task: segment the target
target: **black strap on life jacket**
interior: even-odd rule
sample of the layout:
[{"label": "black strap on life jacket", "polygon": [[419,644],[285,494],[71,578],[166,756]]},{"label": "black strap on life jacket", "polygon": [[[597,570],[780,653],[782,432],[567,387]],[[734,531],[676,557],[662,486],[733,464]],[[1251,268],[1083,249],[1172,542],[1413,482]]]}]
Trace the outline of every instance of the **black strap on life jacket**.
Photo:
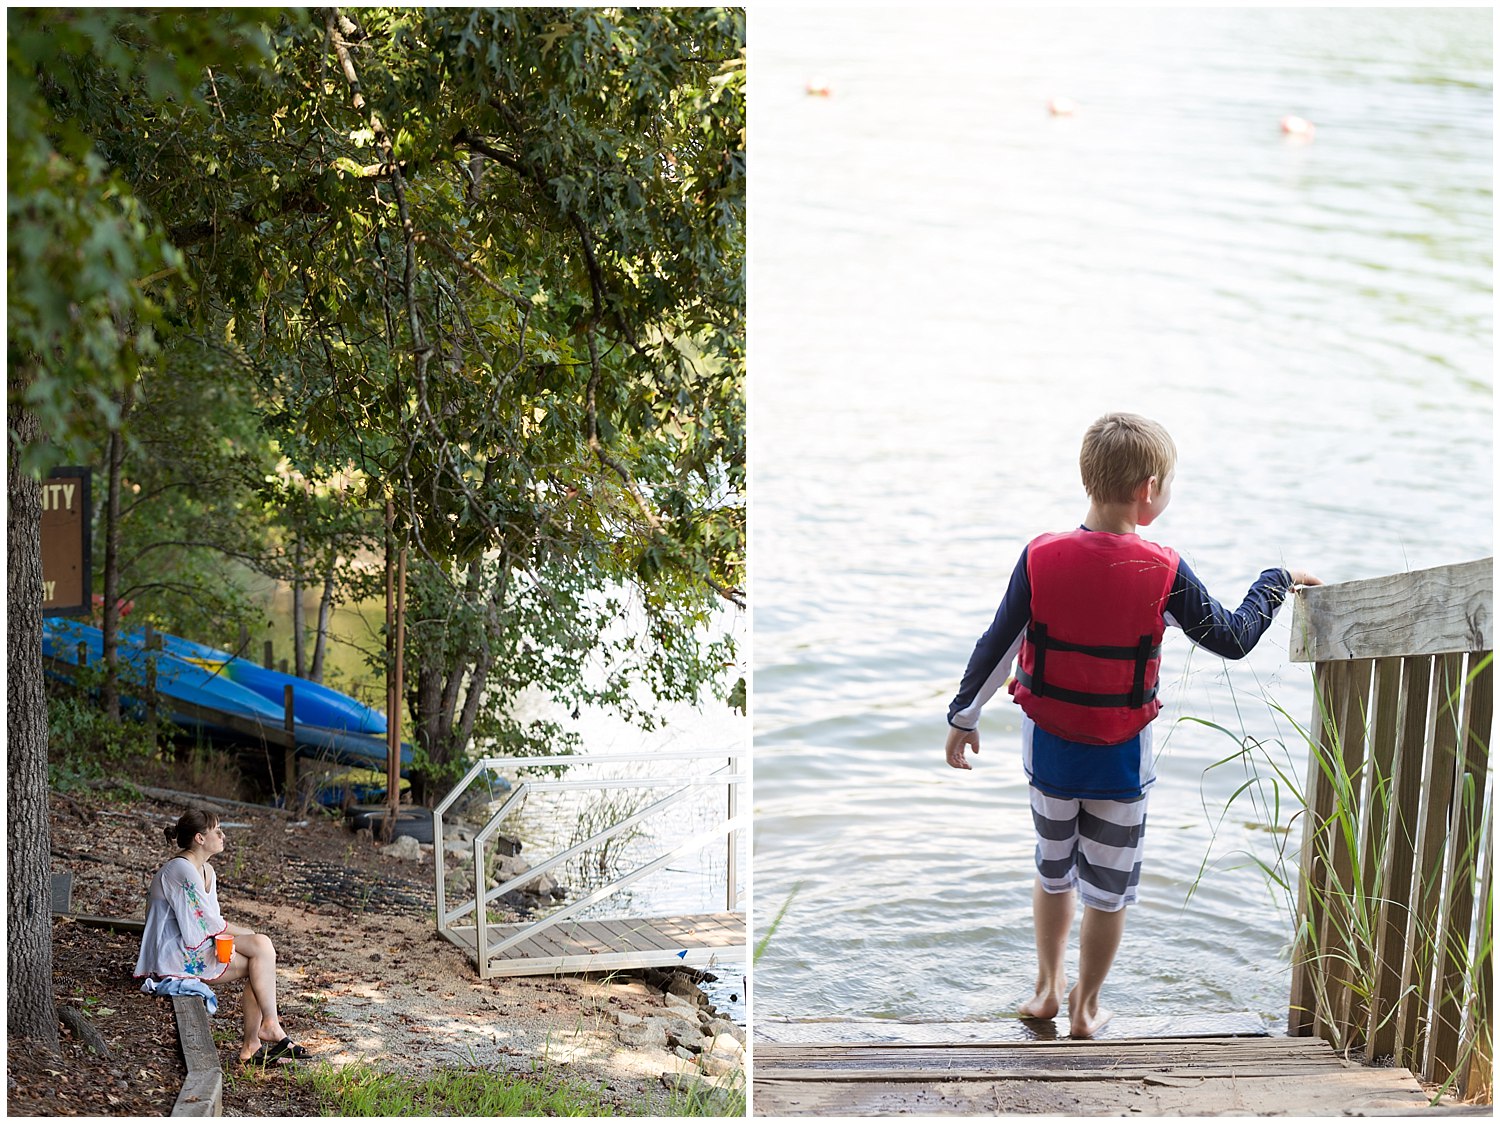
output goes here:
[{"label": "black strap on life jacket", "polygon": [[[1159,656],[1160,648],[1149,634],[1140,636],[1138,643],[1130,646],[1080,645],[1050,637],[1045,624],[1035,621],[1028,627],[1027,638],[1033,649],[1033,667],[1030,673],[1018,666],[1016,674],[1017,682],[1035,696],[1055,699],[1062,702],[1089,707],[1140,709],[1157,697],[1157,685],[1146,686],[1147,663]],[[1048,683],[1045,677],[1046,652],[1050,651],[1081,653],[1096,658],[1130,661],[1135,665],[1132,689],[1129,693],[1109,694],[1078,691]]]}]

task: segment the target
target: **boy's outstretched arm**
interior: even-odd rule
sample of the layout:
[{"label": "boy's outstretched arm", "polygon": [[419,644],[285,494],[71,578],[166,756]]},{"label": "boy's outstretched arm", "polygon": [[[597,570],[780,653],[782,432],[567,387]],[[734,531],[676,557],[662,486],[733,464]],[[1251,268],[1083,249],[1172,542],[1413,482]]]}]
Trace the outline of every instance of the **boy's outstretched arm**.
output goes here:
[{"label": "boy's outstretched arm", "polygon": [[954,769],[971,769],[964,752],[966,745],[977,755],[979,751],[979,737],[977,729],[967,730],[950,726],[945,747],[947,762]]},{"label": "boy's outstretched arm", "polygon": [[1185,560],[1179,560],[1177,573],[1166,607],[1166,619],[1181,628],[1193,642],[1227,659],[1240,659],[1252,650],[1270,624],[1276,612],[1294,586],[1323,584],[1308,571],[1277,568],[1263,571],[1247,592],[1240,606],[1230,613],[1212,596]]}]

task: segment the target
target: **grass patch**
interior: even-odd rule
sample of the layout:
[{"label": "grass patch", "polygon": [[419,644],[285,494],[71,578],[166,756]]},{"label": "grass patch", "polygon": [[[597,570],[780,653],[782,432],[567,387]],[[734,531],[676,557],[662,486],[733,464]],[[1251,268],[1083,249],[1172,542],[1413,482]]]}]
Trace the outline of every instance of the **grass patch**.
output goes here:
[{"label": "grass patch", "polygon": [[[323,1062],[298,1069],[294,1079],[312,1092],[322,1115],[358,1117],[385,1116],[540,1116],[623,1117],[656,1115],[656,1108],[639,1098],[622,1098],[599,1086],[550,1074],[545,1068],[529,1075],[509,1073],[477,1065],[446,1066],[423,1078],[382,1071],[369,1063],[358,1062],[340,1068]],[[666,1115],[694,1117],[742,1117],[747,1114],[743,1076],[738,1073],[720,1089],[696,1080],[670,1092]]]},{"label": "grass patch", "polygon": [[632,1114],[607,1097],[605,1089],[566,1079],[509,1074],[477,1066],[448,1066],[427,1077],[414,1078],[380,1071],[367,1063],[356,1063],[340,1068],[323,1063],[304,1069],[298,1079],[311,1086],[325,1116],[612,1116]]},{"label": "grass patch", "polygon": [[690,1077],[684,1084],[672,1090],[666,1115],[692,1117],[744,1117],[748,1115],[743,1070],[737,1070],[721,1080],[722,1084],[715,1086]]}]

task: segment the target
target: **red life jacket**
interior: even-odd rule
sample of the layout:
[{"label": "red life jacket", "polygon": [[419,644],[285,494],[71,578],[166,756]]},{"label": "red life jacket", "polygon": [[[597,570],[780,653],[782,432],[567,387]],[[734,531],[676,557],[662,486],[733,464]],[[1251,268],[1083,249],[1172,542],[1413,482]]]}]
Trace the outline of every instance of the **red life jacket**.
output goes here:
[{"label": "red life jacket", "polygon": [[1160,712],[1157,691],[1165,607],[1178,569],[1178,553],[1133,534],[1112,534],[1082,530],[1038,536],[1028,547],[1027,566],[1031,589],[1031,619],[1019,653],[1018,668],[1009,692],[1037,726],[1059,737],[1086,744],[1111,745],[1129,740]]}]

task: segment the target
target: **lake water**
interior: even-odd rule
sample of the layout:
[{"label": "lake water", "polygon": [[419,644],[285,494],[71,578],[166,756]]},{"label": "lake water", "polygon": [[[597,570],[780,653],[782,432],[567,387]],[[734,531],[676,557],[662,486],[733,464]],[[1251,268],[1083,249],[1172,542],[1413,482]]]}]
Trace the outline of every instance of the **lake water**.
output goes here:
[{"label": "lake water", "polygon": [[[1024,543],[1039,532],[1076,527],[1086,509],[1075,458],[1083,429],[1107,410],[1134,410],[1164,422],[1180,449],[1173,505],[1148,535],[1180,550],[1219,598],[1233,605],[1262,568],[1286,563],[1340,581],[1477,558],[1492,552],[1491,15],[1485,10],[906,11],[757,9],[751,22],[751,392],[755,786],[754,913],[758,933],[798,888],[755,973],[753,1018],[984,1019],[1029,995],[1034,973],[1030,912],[1032,836],[1018,746],[1019,710],[997,695],[980,722],[984,751],[969,774],[943,765],[946,706]],[[1248,660],[1228,665],[1169,632],[1141,905],[1133,908],[1106,999],[1122,1015],[1252,1011],[1284,1026],[1290,922],[1243,851],[1267,856],[1279,838],[1268,811],[1239,806],[1214,827],[1243,770],[1209,767],[1238,748],[1232,737],[1180,719],[1189,714],[1284,747],[1298,777],[1306,770],[1291,722],[1311,717],[1310,671],[1287,661],[1290,606]],[[1277,123],[1289,113],[1315,122],[1311,144],[1284,138]],[[1054,96],[1078,103],[1073,117],[1048,115]]]}]

